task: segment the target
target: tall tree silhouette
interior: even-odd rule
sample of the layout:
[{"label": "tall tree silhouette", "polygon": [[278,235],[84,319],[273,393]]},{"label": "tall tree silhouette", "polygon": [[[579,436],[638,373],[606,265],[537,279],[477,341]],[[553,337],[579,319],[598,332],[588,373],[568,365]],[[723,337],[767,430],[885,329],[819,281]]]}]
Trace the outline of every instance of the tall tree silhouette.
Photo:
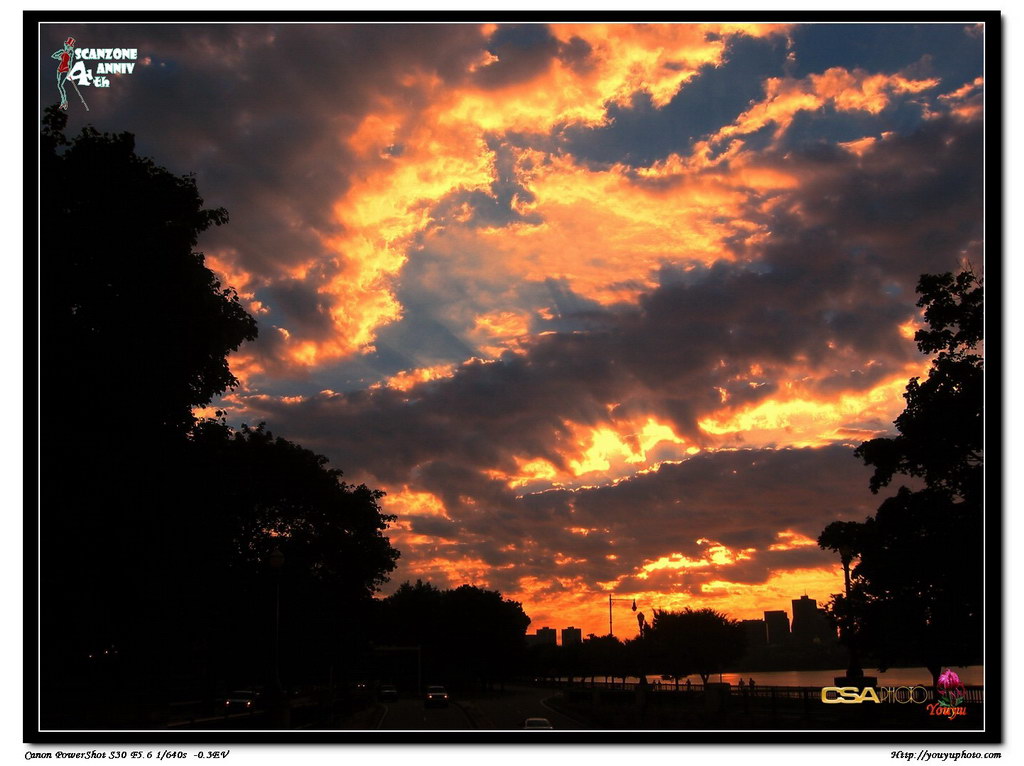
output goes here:
[{"label": "tall tree silhouette", "polygon": [[415,584],[403,583],[396,592],[383,601],[378,619],[377,636],[381,643],[421,647],[424,677],[455,685],[472,684],[486,686],[509,677],[515,673],[525,652],[525,632],[530,622],[520,603],[502,597],[501,592],[465,585],[452,589],[442,590],[418,580]]},{"label": "tall tree silhouette", "polygon": [[652,625],[640,641],[647,644],[647,657],[651,668],[677,678],[694,673],[699,674],[706,685],[712,673],[724,671],[733,662],[741,657],[746,647],[745,635],[739,623],[725,615],[709,608],[694,610],[687,608],[680,612],[656,610]]},{"label": "tall tree silhouette", "polygon": [[[983,592],[983,405],[984,363],[978,347],[983,343],[983,287],[979,278],[969,269],[959,274],[922,275],[918,288],[926,326],[914,336],[922,353],[935,354],[927,379],[912,378],[904,395],[908,405],[895,422],[898,435],[864,442],[854,453],[875,468],[869,487],[876,493],[900,475],[915,478],[917,487],[900,486],[895,495],[883,501],[876,514],[843,537],[859,560],[853,571],[849,597],[836,596],[832,611],[856,636],[857,644],[873,655],[882,669],[896,663],[920,663],[929,669],[936,683],[943,663],[962,665],[981,659]],[[820,546],[838,550],[832,524],[819,539]]]},{"label": "tall tree silhouette", "polygon": [[230,288],[223,287],[195,249],[201,231],[228,220],[225,211],[205,209],[193,178],[178,176],[135,153],[131,134],[103,135],[88,127],[71,140],[65,134],[67,115],[52,107],[44,116],[40,154],[41,398],[41,588],[42,668],[44,683],[65,684],[89,656],[127,656],[126,637],[148,627],[146,604],[160,603],[162,593],[153,591],[152,562],[164,558],[163,525],[168,514],[188,505],[182,462],[194,406],[204,404],[237,382],[228,369],[226,354],[257,335],[256,325]]},{"label": "tall tree silhouette", "polygon": [[[268,638],[279,631],[285,682],[325,681],[329,666],[342,667],[368,633],[364,626],[371,610],[370,598],[392,570],[399,555],[383,532],[395,517],[382,513],[379,502],[383,492],[345,483],[340,470],[329,468],[326,458],[267,431],[263,426],[234,430],[219,422],[206,419],[194,429],[188,474],[199,477],[217,477],[211,488],[198,494],[163,525],[164,549],[172,553],[156,564],[153,579],[175,589],[180,611],[194,616],[209,636],[207,654],[202,658],[225,683],[267,676]],[[275,550],[283,554],[283,566],[276,570],[268,565]],[[280,624],[269,625],[276,611],[270,597],[280,598]]]},{"label": "tall tree silhouette", "polygon": [[970,270],[958,274],[922,275],[917,289],[921,296],[916,305],[925,308],[924,317],[927,327],[916,332],[915,339],[922,354],[937,354],[926,379],[911,378],[905,394],[907,406],[895,422],[897,437],[875,439],[862,444],[854,453],[876,469],[870,484],[873,493],[888,485],[897,474],[922,478],[929,489],[957,501],[977,504],[981,501],[983,461],[983,401],[984,367],[978,347],[983,341],[983,287],[977,276]]},{"label": "tall tree silhouette", "polygon": [[836,620],[841,632],[841,638],[848,648],[850,655],[848,674],[853,677],[863,676],[855,626],[853,626],[850,608],[852,589],[851,567],[854,558],[860,555],[864,548],[865,525],[857,522],[835,521],[827,525],[817,540],[819,547],[838,553],[844,570],[844,592],[834,596],[830,606],[830,612]]},{"label": "tall tree silhouette", "polygon": [[192,176],[177,176],[136,153],[132,134],[101,134],[88,127],[70,141],[64,136],[67,114],[51,108],[44,122],[41,163],[41,223],[42,329],[46,341],[43,361],[53,367],[42,383],[61,405],[85,416],[89,429],[129,416],[134,428],[156,428],[182,433],[193,424],[192,407],[208,404],[213,397],[238,383],[228,367],[226,355],[257,335],[256,321],[242,308],[233,289],[222,286],[196,249],[199,235],[211,226],[227,222],[225,209],[206,209]]},{"label": "tall tree silhouette", "polygon": [[613,635],[601,635],[589,634],[583,641],[582,650],[583,674],[593,677],[599,676],[624,677],[628,675],[629,661],[624,643]]},{"label": "tall tree silhouette", "polygon": [[[175,175],[135,153],[131,134],[105,135],[88,128],[72,140],[65,137],[66,115],[50,109],[44,119],[41,156],[42,362],[41,658],[44,720],[73,728],[127,723],[161,700],[193,698],[233,683],[267,683],[279,633],[291,680],[323,680],[365,629],[372,594],[392,570],[398,554],[383,533],[392,518],[380,512],[378,491],[346,484],[327,459],[258,427],[233,430],[222,421],[196,421],[191,411],[237,383],[226,356],[256,334],[256,324],[231,288],[222,286],[195,249],[201,231],[227,221],[226,211],[205,209],[193,178]],[[267,563],[279,548],[286,565],[273,572]]]}]

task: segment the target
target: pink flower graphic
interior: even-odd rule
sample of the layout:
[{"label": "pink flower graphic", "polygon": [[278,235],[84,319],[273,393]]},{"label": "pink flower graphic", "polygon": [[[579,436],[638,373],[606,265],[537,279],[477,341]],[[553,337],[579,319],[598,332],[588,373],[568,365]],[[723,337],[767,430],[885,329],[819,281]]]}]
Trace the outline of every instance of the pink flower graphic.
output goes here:
[{"label": "pink flower graphic", "polygon": [[962,704],[966,695],[965,688],[958,675],[950,669],[948,669],[940,675],[937,683],[939,704],[944,707],[955,707]]}]

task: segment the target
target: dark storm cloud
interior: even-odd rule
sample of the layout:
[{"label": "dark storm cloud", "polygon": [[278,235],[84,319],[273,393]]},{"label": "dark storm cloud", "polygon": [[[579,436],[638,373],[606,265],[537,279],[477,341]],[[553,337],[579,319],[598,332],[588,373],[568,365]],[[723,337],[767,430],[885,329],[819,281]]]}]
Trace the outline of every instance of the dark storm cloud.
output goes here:
[{"label": "dark storm cloud", "polygon": [[578,36],[574,36],[559,46],[558,58],[571,69],[580,74],[584,74],[590,71],[594,64],[591,56],[593,49],[589,43]]},{"label": "dark storm cloud", "polygon": [[[670,554],[680,554],[696,561],[705,559],[706,539],[737,552],[754,548],[751,559],[729,564],[712,564],[690,570],[672,569],[655,570],[645,579],[633,575],[621,584],[626,591],[657,588],[662,580],[695,585],[713,578],[737,582],[763,582],[774,570],[832,565],[835,556],[812,545],[773,551],[768,548],[783,541],[776,534],[787,530],[814,539],[828,522],[837,518],[861,520],[872,512],[876,500],[867,490],[868,469],[855,460],[849,448],[833,447],[818,449],[784,450],[749,450],[703,454],[677,465],[671,464],[614,485],[573,491],[555,490],[518,499],[509,508],[484,514],[460,513],[452,522],[414,523],[415,531],[436,530],[439,535],[455,541],[462,555],[469,553],[495,565],[515,561],[515,569],[491,573],[492,582],[512,590],[519,576],[549,577],[558,554],[574,559],[558,567],[559,576],[584,578],[588,582],[610,581]],[[569,527],[595,530],[586,535],[569,532]],[[514,543],[522,552],[510,557],[507,544]]]},{"label": "dark storm cloud", "polygon": [[[372,444],[340,442],[331,452],[342,465],[356,465],[387,482],[408,481],[410,470],[425,463],[478,467],[508,466],[513,456],[542,457],[564,468],[558,440],[569,437],[563,421],[596,425],[630,414],[637,396],[648,409],[672,419],[678,433],[701,439],[696,420],[721,406],[717,386],[729,391],[737,402],[756,401],[771,393],[772,368],[789,365],[796,356],[824,360],[831,340],[853,349],[853,356],[864,357],[869,351],[882,371],[898,369],[913,354],[891,320],[909,315],[905,300],[887,296],[869,270],[833,257],[822,248],[836,245],[825,237],[810,241],[816,248],[802,268],[782,268],[761,274],[717,266],[693,284],[662,287],[643,301],[641,310],[608,317],[603,331],[543,336],[531,342],[525,357],[510,356],[492,364],[475,363],[461,367],[453,377],[417,387],[410,398],[390,390],[317,398],[289,411],[290,428],[311,429],[322,439],[330,433],[374,433]],[[831,306],[859,297],[866,319],[860,324],[834,325],[827,320]],[[746,379],[732,380],[756,362],[767,368],[765,386],[751,387]],[[607,403],[620,402],[620,411],[609,413]],[[827,387],[835,388],[835,380],[826,375]]]},{"label": "dark storm cloud", "polygon": [[267,319],[274,324],[300,330],[305,336],[321,338],[330,334],[331,329],[330,306],[317,291],[315,284],[304,280],[292,279],[283,279],[276,282],[260,291],[261,298],[274,308]]},{"label": "dark storm cloud", "polygon": [[[964,246],[982,240],[982,125],[976,121],[969,122],[937,117],[909,136],[892,135],[860,158],[834,148],[823,147],[765,160],[796,171],[806,179],[798,198],[807,220],[801,224],[809,228],[827,228],[850,248],[863,248],[864,266],[899,285],[909,299],[920,273],[956,270]],[[801,266],[805,265],[804,251],[793,251]]]},{"label": "dark storm cloud", "polygon": [[505,87],[532,79],[545,71],[559,52],[559,44],[545,24],[524,24],[520,25],[499,25],[487,42],[486,50],[498,59],[474,72],[473,83],[488,89]]}]

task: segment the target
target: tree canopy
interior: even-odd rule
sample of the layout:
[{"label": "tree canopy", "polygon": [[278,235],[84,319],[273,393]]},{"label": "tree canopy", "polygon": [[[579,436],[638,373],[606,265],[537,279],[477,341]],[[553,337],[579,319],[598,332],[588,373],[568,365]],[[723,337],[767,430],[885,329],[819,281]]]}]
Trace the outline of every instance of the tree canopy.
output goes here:
[{"label": "tree canopy", "polygon": [[525,650],[525,633],[530,621],[519,602],[503,598],[500,592],[465,584],[453,589],[440,589],[418,580],[413,584],[406,582],[380,603],[375,632],[378,643],[421,647],[424,674],[438,682],[459,685],[473,684],[486,686],[505,679],[517,671]]},{"label": "tree canopy", "polygon": [[872,655],[882,669],[897,662],[923,663],[937,680],[942,664],[965,664],[980,660],[983,598],[983,407],[984,366],[979,347],[983,342],[983,285],[970,269],[959,274],[922,275],[918,287],[926,325],[915,337],[921,353],[935,354],[927,379],[912,378],[904,395],[908,405],[895,422],[897,436],[866,441],[854,453],[875,468],[869,488],[876,493],[900,475],[912,479],[914,487],[900,486],[865,523],[834,522],[823,531],[818,545],[841,553],[845,564],[856,555],[849,596],[836,595],[832,608],[847,638]]},{"label": "tree canopy", "polygon": [[[326,680],[329,668],[364,638],[374,592],[386,581],[399,555],[384,534],[392,517],[381,513],[379,491],[345,483],[326,458],[257,426],[234,429],[222,421],[197,421],[192,412],[238,383],[228,364],[229,353],[257,337],[257,327],[232,288],[222,285],[196,249],[201,232],[227,221],[226,211],[206,208],[192,176],[178,176],[137,154],[131,134],[104,135],[88,127],[71,140],[64,133],[67,115],[50,108],[44,117],[40,163],[41,227],[42,471],[40,525],[41,646],[44,716],[74,714],[71,729],[80,725],[84,707],[61,702],[76,688],[91,695],[93,710],[107,710],[130,699],[143,704],[222,693],[232,684],[267,683],[276,632],[291,681]],[[268,564],[272,551],[284,553],[285,565],[275,572]]]},{"label": "tree canopy", "polygon": [[102,134],[88,127],[71,140],[64,136],[67,114],[51,107],[44,122],[41,163],[41,253],[43,361],[51,373],[43,377],[44,400],[52,397],[86,418],[77,425],[95,429],[117,415],[130,413],[133,424],[184,433],[193,423],[192,407],[208,405],[213,397],[238,383],[228,367],[227,354],[258,335],[255,321],[240,304],[235,290],[223,286],[195,249],[202,232],[229,219],[224,208],[207,209],[192,176],[178,176],[137,154],[132,134]]},{"label": "tree canopy", "polygon": [[648,643],[649,667],[661,673],[680,678],[696,672],[705,684],[712,673],[724,671],[729,665],[741,657],[746,647],[746,637],[740,624],[726,615],[709,608],[694,610],[687,608],[680,612],[656,610],[652,624],[640,641]]},{"label": "tree canopy", "polygon": [[860,445],[854,453],[876,469],[870,483],[873,493],[888,485],[896,475],[920,477],[931,491],[944,493],[952,500],[981,503],[983,448],[983,359],[977,350],[982,341],[983,315],[983,286],[972,270],[958,274],[922,275],[918,287],[920,295],[917,306],[925,308],[924,319],[927,327],[916,332],[915,339],[921,353],[936,354],[926,379],[911,378],[904,396],[908,405],[894,422],[898,433],[895,437],[870,440]]}]

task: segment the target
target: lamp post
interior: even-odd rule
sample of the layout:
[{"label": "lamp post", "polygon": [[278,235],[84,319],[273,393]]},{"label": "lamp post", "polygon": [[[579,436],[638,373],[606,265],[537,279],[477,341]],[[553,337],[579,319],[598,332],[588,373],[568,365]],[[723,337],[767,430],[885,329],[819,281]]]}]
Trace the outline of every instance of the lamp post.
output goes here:
[{"label": "lamp post", "polygon": [[[613,622],[612,611],[613,601],[630,601],[630,598],[614,598],[609,592],[608,603],[609,625],[609,635],[613,637]],[[637,607],[635,597],[632,601],[632,611],[636,613]]]},{"label": "lamp post", "polygon": [[843,632],[849,655],[849,665],[846,676],[842,680],[841,684],[839,678],[835,679],[836,685],[845,685],[862,687],[869,686],[875,686],[876,677],[866,677],[860,663],[857,645],[857,634],[856,629],[852,622],[852,611],[850,565],[856,553],[851,544],[846,543],[838,547],[844,572],[846,618]]},{"label": "lamp post", "polygon": [[285,558],[279,548],[275,548],[269,557],[269,562],[276,575],[275,622],[275,663],[274,672],[275,692],[277,696],[281,696],[282,688],[280,677],[280,588],[281,576]]},{"label": "lamp post", "polygon": [[280,678],[280,603],[281,581],[285,557],[278,547],[269,555],[269,562],[276,575],[275,593],[275,627],[274,688],[272,698],[271,717],[270,721],[273,729],[290,729],[290,711]]},{"label": "lamp post", "polygon": [[850,612],[851,604],[851,589],[850,566],[855,553],[853,546],[848,543],[838,547],[844,572],[844,586],[847,615],[845,630],[847,646],[849,654],[849,665],[847,673],[847,679],[859,679],[863,677],[863,671],[860,666],[856,643],[855,630],[851,623],[852,616]]}]

